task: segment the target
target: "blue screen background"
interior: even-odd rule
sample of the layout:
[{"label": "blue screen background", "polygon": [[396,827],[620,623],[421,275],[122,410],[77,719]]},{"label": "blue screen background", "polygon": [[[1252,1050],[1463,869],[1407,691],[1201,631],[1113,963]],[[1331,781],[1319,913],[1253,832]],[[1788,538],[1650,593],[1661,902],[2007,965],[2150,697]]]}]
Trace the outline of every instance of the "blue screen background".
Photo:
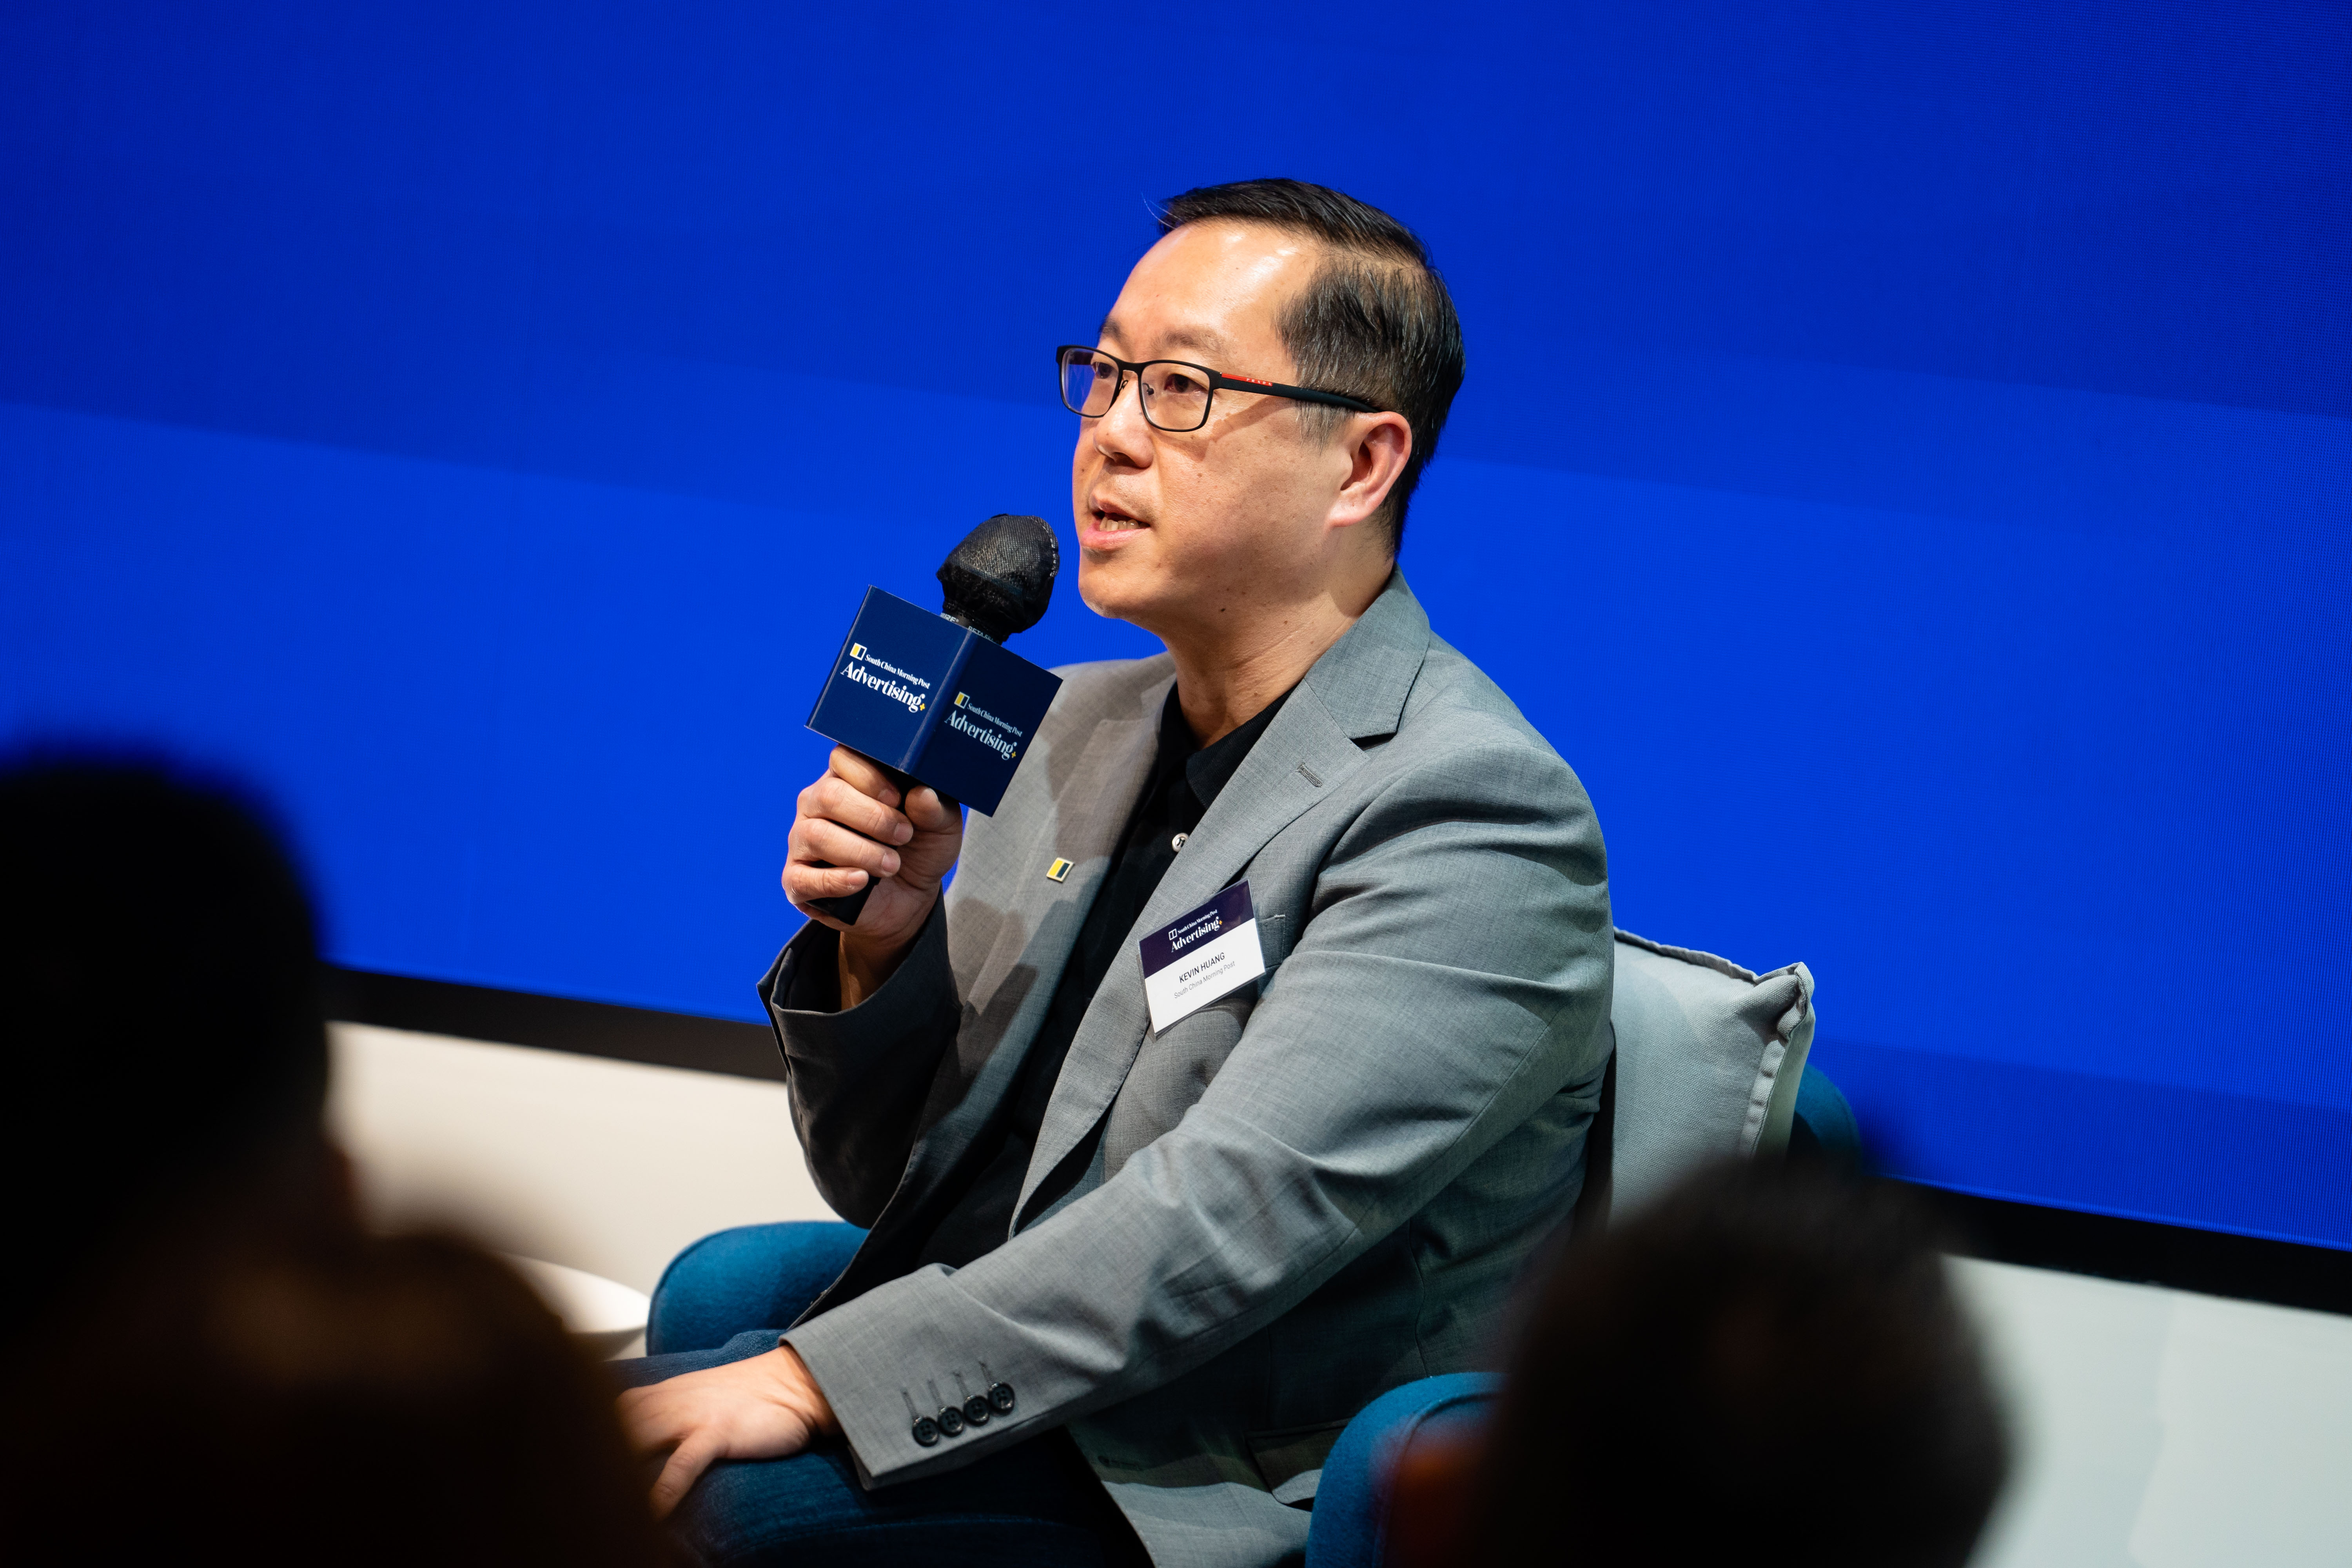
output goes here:
[{"label": "blue screen background", "polygon": [[[1439,631],[1488,668],[1581,773],[1607,830],[1621,925],[1764,968],[1802,958],[1820,978],[1818,1054],[1895,1171],[1976,1192],[2352,1247],[2352,13],[2341,5],[1726,5],[1345,8],[503,4],[186,6],[16,0],[0,32],[0,735],[142,738],[248,775],[279,801],[315,872],[337,961],[369,969],[750,1019],[753,980],[797,921],[775,886],[794,795],[823,761],[802,720],[865,586],[925,599],[945,548],[989,512],[1036,511],[1066,531],[1070,420],[1051,392],[1050,345],[1087,337],[1152,231],[1149,202],[1194,184],[1277,172],[1332,184],[1393,211],[1425,236],[1463,310],[1472,366],[1402,557]],[[1019,650],[1041,663],[1150,652],[1147,637],[1088,614],[1069,585]]]}]

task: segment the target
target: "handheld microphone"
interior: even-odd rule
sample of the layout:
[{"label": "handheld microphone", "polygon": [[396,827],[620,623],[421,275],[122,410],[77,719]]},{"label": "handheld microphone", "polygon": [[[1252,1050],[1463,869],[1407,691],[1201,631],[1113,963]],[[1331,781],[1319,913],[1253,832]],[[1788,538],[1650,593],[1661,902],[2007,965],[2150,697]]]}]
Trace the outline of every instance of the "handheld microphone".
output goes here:
[{"label": "handheld microphone", "polygon": [[[1059,678],[1002,648],[1003,640],[1034,625],[1046,611],[1058,568],[1058,545],[1050,525],[1032,515],[998,514],[979,524],[950,553],[936,574],[944,593],[938,616],[871,586],[807,721],[810,729],[874,761],[904,794],[919,784],[930,786],[951,806],[959,801],[985,815],[998,805],[1060,683]],[[812,901],[813,908],[853,926],[876,885],[871,874],[866,886],[848,895]]]},{"label": "handheld microphone", "polygon": [[1051,527],[1040,517],[998,513],[981,523],[952,551],[935,574],[943,590],[942,617],[977,631],[996,645],[1034,625],[1046,613],[1058,568],[1058,542]]}]

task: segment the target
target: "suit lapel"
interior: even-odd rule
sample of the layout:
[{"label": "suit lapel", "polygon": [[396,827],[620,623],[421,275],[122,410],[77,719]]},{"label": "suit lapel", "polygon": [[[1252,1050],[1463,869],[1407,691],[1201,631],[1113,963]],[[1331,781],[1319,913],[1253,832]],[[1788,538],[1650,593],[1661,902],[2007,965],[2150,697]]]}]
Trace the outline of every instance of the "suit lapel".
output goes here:
[{"label": "suit lapel", "polygon": [[[1074,946],[1079,925],[1108,875],[1109,858],[1135,805],[1155,755],[1160,709],[1172,679],[1155,682],[1143,692],[1132,717],[1100,721],[1092,730],[1069,776],[1072,781],[1025,837],[1013,875],[1042,882],[1045,867],[1057,857],[1075,862],[1066,879],[1045,900],[1033,905],[1021,896],[1034,890],[1016,883],[1012,910],[963,994],[977,1017],[989,1017],[1006,980],[1016,967],[1029,970],[1043,986],[1049,977],[1056,981]],[[975,1044],[982,1055],[994,1051],[1002,1037],[992,1028]]]},{"label": "suit lapel", "polygon": [[1080,1143],[1110,1106],[1143,1044],[1149,1023],[1138,947],[1140,938],[1229,886],[1272,838],[1365,763],[1357,739],[1393,732],[1429,644],[1428,622],[1398,574],[1370,610],[1313,668],[1208,810],[1129,933],[1078,1028],[1045,1114],[1015,1211],[1017,1224],[1040,1183]]},{"label": "suit lapel", "polygon": [[[1013,837],[1007,915],[964,992],[967,1009],[956,1041],[957,1074],[934,1082],[925,1115],[928,1125],[912,1152],[892,1208],[919,1205],[996,1113],[1041,1024],[1087,911],[1107,876],[1108,863],[1149,772],[1170,678],[1154,681],[1139,694],[1131,716],[1100,720],[1087,732],[1061,788],[1040,782],[1046,804],[1028,830]],[[1066,882],[1045,882],[1045,868],[1056,857],[1076,862]],[[1017,968],[1032,977],[1018,995],[1006,993],[1005,983]],[[1051,776],[1063,772],[1047,754],[1035,759]],[[1052,889],[1050,898],[1035,899],[1040,887]]]}]

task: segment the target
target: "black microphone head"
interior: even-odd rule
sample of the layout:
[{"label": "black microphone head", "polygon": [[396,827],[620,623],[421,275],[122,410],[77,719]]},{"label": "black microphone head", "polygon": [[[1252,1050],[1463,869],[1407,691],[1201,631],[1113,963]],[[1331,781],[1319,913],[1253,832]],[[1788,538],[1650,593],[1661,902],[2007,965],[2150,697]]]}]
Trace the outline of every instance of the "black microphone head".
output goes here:
[{"label": "black microphone head", "polygon": [[1051,526],[1039,517],[1000,513],[981,523],[955,549],[936,574],[944,590],[942,616],[998,643],[1034,625],[1046,611],[1058,565],[1058,545]]}]

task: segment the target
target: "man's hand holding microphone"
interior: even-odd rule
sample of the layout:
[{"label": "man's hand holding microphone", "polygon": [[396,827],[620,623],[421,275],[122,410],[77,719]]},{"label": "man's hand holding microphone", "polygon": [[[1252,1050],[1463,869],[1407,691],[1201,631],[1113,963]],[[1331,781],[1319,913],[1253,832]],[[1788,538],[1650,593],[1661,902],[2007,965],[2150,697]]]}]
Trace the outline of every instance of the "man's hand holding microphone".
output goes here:
[{"label": "man's hand holding microphone", "polygon": [[[840,1007],[853,1008],[883,985],[922,930],[961,850],[961,809],[938,789],[845,745],[835,745],[824,775],[800,794],[782,880],[786,896],[799,911],[839,933]],[[1051,526],[1033,516],[998,513],[961,540],[936,574],[944,592],[940,617],[994,645],[1036,623],[1047,608],[1060,561]],[[1001,775],[979,808],[991,809],[1004,785]],[[948,693],[917,681],[936,703]],[[1032,671],[1051,689],[1059,679]]]},{"label": "man's hand holding microphone", "polygon": [[[917,784],[902,792],[880,765],[845,746],[835,747],[825,773],[800,793],[782,879],[784,893],[799,911],[841,933],[838,962],[841,1008],[856,1007],[886,982],[920,932],[961,851],[963,834],[961,811],[929,786]],[[871,883],[874,889],[853,926],[816,907],[817,901],[853,894]]]}]

